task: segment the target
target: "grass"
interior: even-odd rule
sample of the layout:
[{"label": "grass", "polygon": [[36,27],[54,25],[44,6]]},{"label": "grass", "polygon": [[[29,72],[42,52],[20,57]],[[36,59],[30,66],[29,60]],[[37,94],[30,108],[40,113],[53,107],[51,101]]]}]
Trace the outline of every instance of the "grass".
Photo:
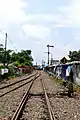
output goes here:
[{"label": "grass", "polygon": [[80,85],[74,84],[73,83],[74,89],[74,91],[78,92],[79,94],[80,92]]},{"label": "grass", "polygon": [[61,78],[57,78],[54,76],[49,77],[53,80],[53,78],[55,82],[60,85],[64,82],[63,81]]},{"label": "grass", "polygon": [[[57,83],[55,84],[62,85],[63,81],[64,80],[60,78],[56,78],[55,76],[51,76],[49,77]],[[80,85],[78,85],[75,83],[73,83],[73,90],[76,92],[80,93]]]}]

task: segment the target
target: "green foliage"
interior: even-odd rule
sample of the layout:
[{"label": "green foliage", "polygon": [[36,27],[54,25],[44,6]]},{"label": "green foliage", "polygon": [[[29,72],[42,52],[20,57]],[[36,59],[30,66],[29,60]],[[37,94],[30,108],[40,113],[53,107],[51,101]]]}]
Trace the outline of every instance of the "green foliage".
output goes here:
[{"label": "green foliage", "polygon": [[12,50],[7,50],[5,53],[5,50],[1,44],[0,47],[0,63],[4,63],[3,64],[7,63],[7,65],[11,63],[12,61],[11,60],[11,56]]},{"label": "green foliage", "polygon": [[78,51],[69,51],[69,55],[70,61],[80,61],[80,50]]},{"label": "green foliage", "polygon": [[17,60],[15,63],[14,61],[14,65],[17,66],[21,66]]},{"label": "green foliage", "polygon": [[2,65],[1,64],[0,69],[4,69],[5,67],[6,66]]},{"label": "green foliage", "polygon": [[14,76],[16,73],[16,69],[15,71],[14,66],[8,66],[9,71],[8,76]]},{"label": "green foliage", "polygon": [[1,45],[0,48],[0,63],[3,63],[4,65],[5,57],[4,54],[5,56],[4,49]]},{"label": "green foliage", "polygon": [[32,66],[32,62],[33,60],[31,54],[31,50],[21,50],[21,52],[15,53],[15,51],[12,55],[12,60],[14,63],[14,65],[18,66],[22,65],[20,66],[24,66],[27,65]]},{"label": "green foliage", "polygon": [[0,63],[3,63],[4,66],[6,62],[7,66],[11,63],[14,63],[15,66],[23,66],[27,65],[32,66],[32,63],[33,59],[31,55],[31,50],[20,50],[22,51],[17,53],[13,52],[12,54],[12,50],[7,50],[5,53],[5,49],[4,49],[2,44],[0,44]]}]

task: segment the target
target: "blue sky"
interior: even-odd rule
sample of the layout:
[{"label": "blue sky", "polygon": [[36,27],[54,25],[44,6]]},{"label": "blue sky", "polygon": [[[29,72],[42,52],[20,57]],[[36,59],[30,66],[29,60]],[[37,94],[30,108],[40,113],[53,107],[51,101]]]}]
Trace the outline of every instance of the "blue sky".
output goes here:
[{"label": "blue sky", "polygon": [[[54,59],[60,59],[64,56],[68,57],[69,50],[79,50],[80,45],[80,33],[79,35],[80,29],[80,0],[0,0],[0,32],[1,30],[0,35],[0,43],[4,44],[4,35],[2,32],[7,32],[10,38],[9,40],[8,38],[8,45],[7,47],[15,50],[13,46],[15,46],[16,47],[18,51],[22,49],[30,49],[32,50],[32,54],[34,59],[34,63],[36,62],[41,63],[42,60],[45,60],[47,63],[47,54],[43,53],[47,51],[47,47],[46,49],[47,44],[54,45],[54,48],[51,48],[50,51],[52,54]],[[13,45],[11,44],[12,41]]]}]

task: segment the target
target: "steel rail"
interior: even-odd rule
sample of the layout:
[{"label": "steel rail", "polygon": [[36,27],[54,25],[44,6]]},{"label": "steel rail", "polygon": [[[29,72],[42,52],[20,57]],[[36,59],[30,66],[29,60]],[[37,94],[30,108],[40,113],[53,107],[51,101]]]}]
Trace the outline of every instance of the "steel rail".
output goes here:
[{"label": "steel rail", "polygon": [[14,91],[19,88],[22,87],[27,84],[31,82],[33,79],[30,80],[23,84],[10,90],[0,95],[0,97],[2,97],[7,94],[13,91]]},{"label": "steel rail", "polygon": [[47,103],[48,111],[50,116],[50,120],[56,120],[56,119],[53,112],[51,105],[49,100],[48,95],[46,91],[45,85],[44,84],[42,78],[40,78],[42,85],[45,95],[46,103]]},{"label": "steel rail", "polygon": [[27,79],[28,79],[36,75],[38,73],[34,73],[36,74],[33,74],[23,79],[22,79],[19,81],[14,82],[10,84],[6,85],[2,87],[0,87],[0,91],[2,89],[4,89],[11,86],[17,84],[15,83],[19,83],[26,80]]},{"label": "steel rail", "polygon": [[29,94],[29,93],[34,82],[40,75],[39,73],[39,75],[35,77],[29,87],[29,88],[24,95],[21,101],[14,114],[13,115],[11,120],[18,120],[19,117],[24,105],[26,104],[24,103],[28,100]]}]

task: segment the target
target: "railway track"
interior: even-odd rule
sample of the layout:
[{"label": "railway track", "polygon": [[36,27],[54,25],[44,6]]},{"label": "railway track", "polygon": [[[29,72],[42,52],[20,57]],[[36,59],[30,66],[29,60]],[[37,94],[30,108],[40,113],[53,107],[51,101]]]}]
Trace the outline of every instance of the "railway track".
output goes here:
[{"label": "railway track", "polygon": [[[16,110],[11,119],[12,120],[21,120],[21,118],[20,118],[22,115],[22,113],[24,110],[26,103],[28,103],[29,97],[32,95],[31,92],[30,93],[32,86],[33,88],[34,82],[35,81],[36,83],[36,79],[41,75],[39,75],[35,77],[31,83],[28,90],[27,90],[22,99]],[[40,81],[42,86],[43,92],[44,93],[38,94],[38,95],[42,97],[44,97],[46,106],[47,108],[47,112],[49,113],[46,113],[50,116],[48,116],[48,120],[56,120],[52,109],[51,104],[50,104],[48,95],[46,91],[45,85],[42,78],[40,76]],[[44,120],[46,120],[45,118]],[[34,96],[34,95],[33,94],[33,96]],[[36,102],[36,104],[37,104],[37,103]]]},{"label": "railway track", "polygon": [[51,106],[48,95],[46,91],[45,85],[41,77],[41,81],[43,88],[44,92],[47,105],[49,114],[50,116],[50,120],[56,120],[55,115],[54,117],[54,113]]},{"label": "railway track", "polygon": [[79,120],[80,116],[80,99],[78,95],[78,98],[70,98],[67,96],[61,96],[56,95],[57,91],[59,87],[56,83],[55,80],[49,78],[45,73],[41,72],[41,76],[40,77],[36,76],[34,76],[38,78],[33,78],[33,82],[32,80],[29,84],[27,84],[21,88],[14,91],[9,94],[5,95],[4,97],[0,98],[0,120],[33,120],[31,119],[36,120],[72,120],[76,119]]},{"label": "railway track", "polygon": [[[19,88],[31,82],[33,80],[32,78],[33,77],[37,75],[37,73],[33,74],[25,78],[25,79],[22,79],[20,81],[19,80],[10,84],[4,86],[6,86],[0,87],[0,92],[1,94],[0,94],[0,97],[3,97],[5,95],[13,91],[17,90]],[[15,85],[17,86],[15,87]],[[8,88],[9,90],[7,90]],[[10,90],[9,87],[10,87]],[[28,80],[26,81],[26,80]],[[5,91],[7,91],[5,92]],[[31,78],[31,79],[30,78]],[[20,85],[19,85],[20,84]]]}]

